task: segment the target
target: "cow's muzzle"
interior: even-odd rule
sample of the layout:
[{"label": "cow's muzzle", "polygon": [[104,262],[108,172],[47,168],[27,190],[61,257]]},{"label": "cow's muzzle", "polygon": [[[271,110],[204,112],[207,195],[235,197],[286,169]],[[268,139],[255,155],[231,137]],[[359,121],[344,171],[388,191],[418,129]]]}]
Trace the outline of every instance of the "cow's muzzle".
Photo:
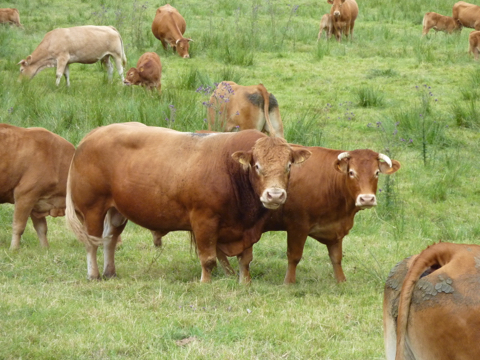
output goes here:
[{"label": "cow's muzzle", "polygon": [[285,203],[287,196],[286,192],[284,189],[278,188],[269,188],[264,191],[260,199],[264,206],[268,209],[277,209],[277,208]]},{"label": "cow's muzzle", "polygon": [[332,14],[336,17],[339,17],[341,15],[340,11],[334,11],[334,14]]},{"label": "cow's muzzle", "polygon": [[365,208],[369,208],[377,205],[376,196],[373,194],[359,194],[356,200],[356,204],[354,204],[358,207]]}]

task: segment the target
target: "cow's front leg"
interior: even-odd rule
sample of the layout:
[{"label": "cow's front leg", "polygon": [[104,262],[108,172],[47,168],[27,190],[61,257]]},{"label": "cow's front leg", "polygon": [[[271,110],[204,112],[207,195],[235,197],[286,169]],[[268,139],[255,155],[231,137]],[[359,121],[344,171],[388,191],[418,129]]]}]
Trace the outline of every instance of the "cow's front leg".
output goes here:
[{"label": "cow's front leg", "polygon": [[34,205],[34,200],[27,199],[17,195],[14,197],[19,198],[15,203],[12,230],[12,239],[10,249],[13,250],[19,249],[21,236],[23,235],[27,222]]},{"label": "cow's front leg", "polygon": [[329,256],[331,260],[334,272],[335,277],[338,282],[345,282],[346,278],[343,271],[341,263],[343,254],[342,253],[342,245],[343,237],[336,242],[332,244],[327,245]]},{"label": "cow's front leg", "polygon": [[249,284],[251,281],[251,277],[249,269],[249,266],[253,258],[253,247],[249,247],[251,248],[246,249],[239,255],[237,257],[239,261],[239,283],[244,284]]},{"label": "cow's front leg", "polygon": [[201,282],[206,283],[211,282],[211,274],[213,269],[216,265],[216,259],[217,255],[216,248],[218,237],[218,222],[213,214],[208,215],[204,209],[192,213],[192,230],[194,234],[196,242],[198,253],[202,268]]},{"label": "cow's front leg", "polygon": [[303,255],[304,246],[308,235],[297,230],[291,232],[287,232],[287,251],[288,265],[286,275],[284,279],[284,284],[292,284],[296,282],[296,269],[298,264],[301,260]]},{"label": "cow's front leg", "polygon": [[[66,70],[67,74],[66,76],[65,74],[66,79],[68,77],[68,61],[66,58],[60,57],[58,59],[57,57],[56,77],[56,86],[59,86],[61,79],[61,78],[65,73]],[[67,81],[67,86],[69,85],[69,81]]]}]

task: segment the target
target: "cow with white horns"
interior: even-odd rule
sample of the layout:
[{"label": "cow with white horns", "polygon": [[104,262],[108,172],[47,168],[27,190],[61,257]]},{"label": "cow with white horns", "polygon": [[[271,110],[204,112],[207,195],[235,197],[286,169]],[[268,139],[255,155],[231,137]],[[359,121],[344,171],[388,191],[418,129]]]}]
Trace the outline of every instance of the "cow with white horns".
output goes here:
[{"label": "cow with white horns", "polygon": [[101,61],[107,68],[108,77],[111,81],[113,70],[113,66],[110,60],[110,56],[114,59],[118,73],[122,81],[124,80],[123,71],[123,67],[126,63],[126,58],[122,39],[118,31],[113,26],[79,26],[68,28],[57,28],[47,33],[32,54],[19,62],[21,76],[31,79],[43,69],[51,67],[56,67],[56,85],[59,85],[62,75],[65,76],[67,86],[70,86],[69,69],[69,64],[76,63],[87,64],[91,64]]}]

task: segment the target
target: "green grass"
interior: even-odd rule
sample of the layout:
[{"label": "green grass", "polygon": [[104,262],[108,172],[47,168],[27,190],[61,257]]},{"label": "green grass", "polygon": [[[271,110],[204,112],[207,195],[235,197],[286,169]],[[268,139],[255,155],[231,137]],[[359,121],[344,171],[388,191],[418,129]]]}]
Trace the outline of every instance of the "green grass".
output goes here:
[{"label": "green grass", "polygon": [[[393,177],[380,179],[377,208],[357,214],[354,227],[344,241],[344,268],[348,283],[336,285],[326,247],[309,238],[297,274],[297,285],[282,286],[286,268],[286,233],[267,233],[254,248],[251,286],[239,286],[236,280],[215,269],[213,284],[199,284],[200,266],[185,232],[169,233],[161,250],[153,247],[150,232],[129,223],[116,257],[118,278],[109,281],[87,282],[85,249],[64,226],[64,219],[49,219],[50,250],[41,250],[30,222],[18,252],[9,251],[13,206],[0,206],[0,280],[2,299],[0,303],[0,358],[5,359],[335,359],[384,359],[382,324],[382,293],[385,278],[395,263],[439,240],[475,244],[480,236],[480,194],[476,164],[480,161],[479,66],[467,53],[469,28],[456,35],[439,34],[421,38],[422,17],[428,10],[450,15],[452,3],[434,0],[393,2],[387,6],[381,0],[362,0],[353,41],[317,40],[320,17],[331,9],[328,3],[273,1],[222,2],[218,0],[171,2],[187,20],[186,36],[192,38],[190,59],[184,59],[163,48],[150,29],[157,5],[149,2],[20,0],[3,2],[2,7],[18,7],[24,30],[0,25],[0,121],[20,126],[42,126],[64,137],[76,145],[93,128],[111,123],[133,121],[185,131],[205,129],[206,107],[201,104],[210,97],[199,89],[227,79],[242,85],[262,84],[277,97],[288,142],[348,150],[368,148],[388,154],[401,162],[402,167]],[[122,86],[116,72],[110,84],[102,66],[73,64],[70,68],[71,88],[66,88],[64,78],[56,88],[53,68],[44,70],[31,81],[18,82],[18,62],[32,52],[47,32],[55,28],[89,24],[116,26],[122,35],[129,67],[134,66],[142,53],[155,50],[162,59],[162,94],[140,88]],[[184,346],[176,342],[183,339],[193,340]]]}]

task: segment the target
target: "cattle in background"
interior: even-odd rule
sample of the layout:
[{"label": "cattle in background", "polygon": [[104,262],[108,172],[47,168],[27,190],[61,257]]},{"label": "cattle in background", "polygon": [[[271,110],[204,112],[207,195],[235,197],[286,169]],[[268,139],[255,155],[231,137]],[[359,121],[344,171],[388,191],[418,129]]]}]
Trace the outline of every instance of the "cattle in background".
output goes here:
[{"label": "cattle in background", "polygon": [[[320,147],[303,147],[312,153],[308,161],[292,170],[288,190],[289,196],[282,208],[273,213],[265,225],[263,231],[287,231],[287,247],[288,267],[284,282],[287,284],[296,282],[296,268],[302,257],[304,247],[307,237],[309,236],[326,245],[337,282],[342,282],[346,280],[341,264],[342,258],[342,245],[343,239],[349,232],[354,224],[354,217],[360,210],[370,208],[377,205],[376,193],[379,173],[389,175],[395,173],[400,167],[400,162],[391,159],[387,156],[367,149],[346,152],[339,150],[333,150]],[[234,272],[224,255],[220,252],[219,260],[227,273]],[[291,145],[294,149],[299,145]]]},{"label": "cattle in background", "polygon": [[17,26],[18,27],[23,27],[23,26],[20,22],[19,11],[15,8],[0,8],[0,23],[9,23]]},{"label": "cattle in background", "polygon": [[473,54],[475,58],[475,60],[478,60],[479,56],[480,42],[480,31],[474,31],[469,34],[469,54]]},{"label": "cattle in background", "polygon": [[424,15],[423,22],[422,21],[423,27],[422,34],[423,36],[428,34],[429,30],[433,28],[436,31],[442,31],[446,32],[450,34],[456,31],[461,31],[462,27],[460,23],[456,21],[453,17],[446,16],[433,12],[429,12]]},{"label": "cattle in background", "polygon": [[218,84],[211,97],[208,104],[208,129],[227,132],[237,130],[254,129],[268,133],[273,136],[284,137],[283,123],[281,119],[277,100],[273,94],[269,93],[262,84],[250,86],[242,86],[230,81],[224,81]]},{"label": "cattle in background", "polygon": [[126,59],[122,39],[118,31],[113,26],[80,26],[68,28],[58,28],[48,32],[32,54],[25,59],[19,62],[21,75],[30,79],[45,68],[56,67],[56,85],[59,85],[62,75],[64,75],[68,86],[70,85],[69,74],[69,64],[75,63],[92,64],[100,60],[105,64],[107,68],[108,77],[111,81],[113,70],[113,66],[110,61],[110,56],[114,58],[118,73],[123,81],[123,67],[126,63]]},{"label": "cattle in background", "polygon": [[452,17],[457,21],[464,27],[470,28],[474,28],[476,31],[480,30],[480,6],[479,6],[461,1],[456,3],[455,3],[452,9]]},{"label": "cattle in background", "polygon": [[441,360],[464,359],[480,359],[480,353],[480,273],[480,247],[476,245],[439,243],[429,247],[418,255],[406,259],[396,265],[391,271],[386,281],[384,292],[383,315],[385,348],[388,360],[419,360],[430,359]]},{"label": "cattle in background", "polygon": [[156,53],[152,52],[147,52],[142,55],[138,60],[136,68],[134,67],[130,68],[127,72],[124,82],[127,85],[139,85],[144,86],[149,89],[157,88],[159,92],[161,89],[161,75],[162,67],[161,63],[160,58]]},{"label": "cattle in background", "polygon": [[30,216],[42,246],[48,247],[46,216],[63,216],[65,209],[66,183],[68,170],[74,151],[74,146],[63,138],[43,128],[22,128],[6,124],[0,124],[0,203],[9,203],[14,204],[14,210],[12,232],[11,249],[18,249],[20,245],[20,240]]},{"label": "cattle in background", "polygon": [[332,34],[332,27],[333,27],[332,23],[332,19],[330,14],[324,14],[321,19],[320,24],[319,31],[317,39],[317,43],[321,36],[324,30],[325,31],[327,40],[328,39],[330,39]]},{"label": "cattle in background", "polygon": [[88,278],[93,279],[99,278],[96,256],[98,245],[104,244],[104,278],[116,276],[114,257],[116,243],[128,219],[152,231],[157,245],[161,242],[161,237],[172,231],[183,230],[192,232],[202,267],[201,282],[211,281],[211,271],[216,263],[216,247],[228,255],[239,257],[241,283],[250,281],[249,266],[251,259],[251,251],[244,257],[244,252],[260,239],[263,225],[272,210],[278,209],[286,200],[291,165],[301,163],[310,157],[310,152],[302,148],[292,149],[284,139],[269,137],[255,130],[250,130],[234,133],[199,134],[178,132],[170,129],[150,127],[138,123],[112,124],[95,129],[81,141],[73,158],[69,174],[67,189],[67,221],[79,240],[85,244],[87,253]]},{"label": "cattle in background", "polygon": [[330,12],[331,18],[332,18],[333,32],[335,34],[337,41],[341,41],[342,33],[348,38],[349,34],[351,39],[353,39],[353,32],[355,21],[358,15],[358,6],[355,0],[327,0],[328,3],[332,5]]},{"label": "cattle in background", "polygon": [[184,38],[183,35],[186,29],[186,22],[177,9],[168,4],[164,5],[157,9],[155,17],[152,24],[152,31],[155,37],[160,40],[165,50],[167,50],[167,45],[169,43],[175,53],[176,50],[182,58],[190,58],[188,51],[189,49],[189,42],[194,40],[188,38]]}]

